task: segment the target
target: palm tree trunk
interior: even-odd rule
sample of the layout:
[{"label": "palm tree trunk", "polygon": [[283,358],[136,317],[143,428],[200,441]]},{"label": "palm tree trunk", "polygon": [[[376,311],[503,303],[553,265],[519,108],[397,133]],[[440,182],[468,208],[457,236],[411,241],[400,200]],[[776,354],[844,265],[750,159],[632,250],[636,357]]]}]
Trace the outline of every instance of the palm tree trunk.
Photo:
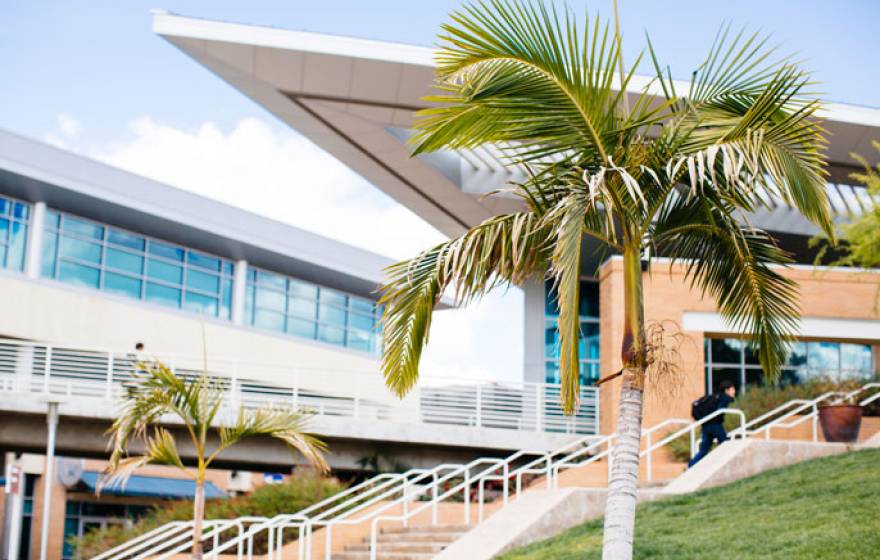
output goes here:
[{"label": "palm tree trunk", "polygon": [[639,458],[642,423],[644,377],[647,363],[642,290],[642,277],[640,251],[631,249],[624,252],[625,323],[622,350],[624,372],[617,421],[617,441],[612,454],[612,468],[608,486],[604,527],[603,560],[630,560],[632,556],[635,513],[638,494]]},{"label": "palm tree trunk", "polygon": [[194,495],[193,533],[192,560],[202,560],[203,554],[203,549],[202,540],[205,500],[204,479],[200,477],[196,480],[195,497]]}]

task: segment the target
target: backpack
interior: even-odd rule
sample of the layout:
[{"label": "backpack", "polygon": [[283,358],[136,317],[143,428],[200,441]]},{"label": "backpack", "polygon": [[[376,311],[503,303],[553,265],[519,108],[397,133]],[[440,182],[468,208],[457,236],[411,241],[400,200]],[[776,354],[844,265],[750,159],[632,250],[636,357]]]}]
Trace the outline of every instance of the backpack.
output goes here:
[{"label": "backpack", "polygon": [[699,420],[716,411],[718,399],[716,394],[711,394],[709,395],[705,395],[696,400],[691,403],[691,415],[694,420]]}]

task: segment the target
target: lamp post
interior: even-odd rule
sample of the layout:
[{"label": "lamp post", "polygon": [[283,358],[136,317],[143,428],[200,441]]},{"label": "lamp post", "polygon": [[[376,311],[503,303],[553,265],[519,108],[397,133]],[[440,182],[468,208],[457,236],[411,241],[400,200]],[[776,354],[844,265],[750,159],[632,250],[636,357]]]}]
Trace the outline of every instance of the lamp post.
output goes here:
[{"label": "lamp post", "polygon": [[48,429],[47,440],[46,459],[43,476],[43,501],[41,525],[40,550],[40,560],[47,560],[47,552],[49,525],[51,511],[51,492],[52,488],[56,433],[58,422],[58,409],[59,401],[55,400],[50,400],[46,402],[48,406],[47,415],[47,425]]}]

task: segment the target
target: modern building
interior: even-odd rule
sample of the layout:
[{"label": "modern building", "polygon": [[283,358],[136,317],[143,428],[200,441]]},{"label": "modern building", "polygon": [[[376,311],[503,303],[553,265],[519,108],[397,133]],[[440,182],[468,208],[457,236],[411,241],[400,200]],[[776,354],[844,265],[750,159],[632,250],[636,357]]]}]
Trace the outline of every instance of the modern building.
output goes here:
[{"label": "modern building", "polygon": [[[485,198],[485,194],[523,176],[524,171],[505,165],[492,147],[442,152],[412,157],[406,144],[416,111],[428,106],[422,97],[431,93],[434,69],[432,48],[191,18],[157,11],[153,19],[154,31],[202,66],[303,134],[444,233],[454,237],[493,215],[522,208],[516,199],[502,195]],[[785,273],[801,285],[803,319],[799,339],[785,367],[783,378],[796,383],[819,374],[848,378],[868,378],[876,375],[880,325],[876,303],[880,276],[877,271],[815,267],[809,241],[818,231],[782,201],[750,217],[755,224],[772,232],[782,246],[794,254],[798,264]],[[683,269],[657,259],[645,278],[646,318],[678,325],[691,341],[681,348],[684,369],[683,390],[673,404],[650,398],[645,412],[648,425],[669,416],[688,417],[690,401],[728,378],[744,389],[763,380],[755,359],[741,341],[742,334],[726,325],[711,302],[704,299],[683,281]],[[596,241],[586,240],[582,296],[582,380],[588,383],[619,369],[622,332],[622,263],[616,255],[601,258]],[[827,105],[822,116],[830,135],[828,196],[841,221],[868,206],[867,192],[848,178],[855,165],[851,152],[877,159],[870,141],[880,139],[880,109],[832,103]],[[523,370],[527,381],[558,381],[554,301],[542,279],[536,279],[524,288]],[[602,388],[600,400],[601,433],[613,431],[618,391],[613,382]],[[637,95],[648,80],[637,77],[631,81],[632,95]]]}]

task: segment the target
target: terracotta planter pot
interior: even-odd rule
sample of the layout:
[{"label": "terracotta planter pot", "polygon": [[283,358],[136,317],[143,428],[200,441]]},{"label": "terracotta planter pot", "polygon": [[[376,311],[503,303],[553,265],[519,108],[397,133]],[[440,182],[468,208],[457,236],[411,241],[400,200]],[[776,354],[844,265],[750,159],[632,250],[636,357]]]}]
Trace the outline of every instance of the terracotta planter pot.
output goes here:
[{"label": "terracotta planter pot", "polygon": [[862,416],[862,408],[857,405],[830,405],[818,407],[819,421],[826,441],[831,442],[854,443],[858,440]]}]

